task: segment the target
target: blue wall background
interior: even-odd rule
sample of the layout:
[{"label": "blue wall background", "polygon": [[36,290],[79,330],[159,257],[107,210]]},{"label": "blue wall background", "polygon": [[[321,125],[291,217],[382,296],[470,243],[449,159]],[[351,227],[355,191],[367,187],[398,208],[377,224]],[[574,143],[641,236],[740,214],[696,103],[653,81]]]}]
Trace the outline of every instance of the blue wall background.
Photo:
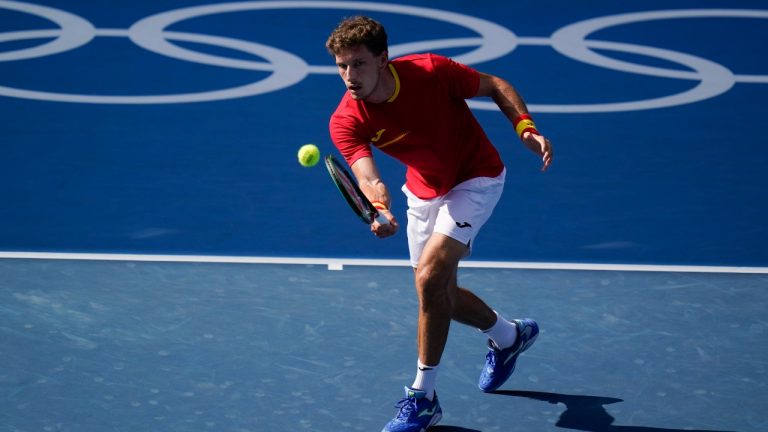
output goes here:
[{"label": "blue wall background", "polygon": [[[161,104],[72,103],[0,95],[0,250],[406,258],[405,231],[392,239],[376,240],[344,205],[321,165],[307,170],[296,163],[295,153],[300,145],[313,141],[326,153],[335,152],[327,134],[327,119],[344,91],[338,76],[311,73],[293,86],[254,96],[208,102]],[[475,110],[508,166],[508,184],[495,215],[478,238],[473,258],[491,260],[768,266],[767,134],[764,128],[768,87],[765,82],[737,82],[727,92],[693,103],[649,110],[597,113],[534,113],[538,126],[554,142],[556,159],[549,173],[539,173],[540,162],[519,144],[510,125],[499,112]],[[0,87],[88,95],[153,95],[198,92],[240,86],[266,78],[271,72],[220,67],[179,60],[142,49],[123,36],[98,36],[83,46],[66,52],[18,60],[3,59],[2,54],[43,45],[53,37],[20,38],[17,31],[58,28],[47,19],[0,4]],[[205,15],[171,25],[170,30],[256,42],[292,53],[312,65],[333,65],[323,46],[328,33],[343,16],[364,12],[384,22],[393,44],[433,39],[478,37],[473,31],[454,24],[409,15],[362,10],[351,3],[349,9],[267,9]],[[677,94],[695,87],[699,81],[632,74],[591,65],[565,57],[548,46],[521,45],[506,56],[472,65],[480,70],[505,77],[519,89],[530,105],[603,103],[641,100]],[[708,1],[706,8],[757,9],[753,18],[721,17],[643,21],[599,30],[588,39],[648,46],[683,53],[716,63],[739,75],[768,75],[768,61],[763,47],[768,31],[768,2]],[[490,21],[523,37],[546,38],[562,27],[591,18],[635,12],[703,7],[699,1],[604,2],[577,3],[561,1],[485,2],[479,9],[474,3],[447,1],[427,5],[414,1],[396,3],[429,7]],[[217,3],[185,1],[45,1],[29,3],[75,14],[99,29],[126,29],[143,18],[175,9]],[[395,214],[404,221],[405,201],[399,192],[404,170],[383,154],[377,158],[395,199]],[[691,68],[654,57],[602,49],[600,54],[638,64],[682,71]],[[233,59],[264,61],[241,51],[192,42],[177,42],[187,49]],[[450,47],[434,51],[459,56],[474,47]]]}]

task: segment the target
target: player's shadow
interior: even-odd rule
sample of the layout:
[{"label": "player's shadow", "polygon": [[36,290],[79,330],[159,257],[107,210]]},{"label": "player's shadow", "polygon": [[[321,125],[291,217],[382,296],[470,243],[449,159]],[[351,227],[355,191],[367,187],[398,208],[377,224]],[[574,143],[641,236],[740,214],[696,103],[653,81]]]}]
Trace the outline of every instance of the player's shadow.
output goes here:
[{"label": "player's shadow", "polygon": [[454,426],[443,426],[440,425],[429,428],[429,432],[482,432],[478,430]]},{"label": "player's shadow", "polygon": [[614,425],[614,419],[603,406],[624,401],[621,399],[608,397],[573,395],[528,391],[496,391],[497,394],[515,397],[519,397],[543,401],[553,404],[565,404],[565,411],[561,414],[556,426],[562,428],[592,432],[729,432],[727,431],[678,429],[638,426],[628,426]]}]

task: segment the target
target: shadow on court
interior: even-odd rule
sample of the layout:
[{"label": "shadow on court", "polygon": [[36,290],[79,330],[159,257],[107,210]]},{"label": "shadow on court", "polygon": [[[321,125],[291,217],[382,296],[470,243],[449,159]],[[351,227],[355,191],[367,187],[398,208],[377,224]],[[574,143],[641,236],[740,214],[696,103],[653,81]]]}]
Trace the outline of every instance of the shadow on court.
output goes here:
[{"label": "shadow on court", "polygon": [[481,431],[474,429],[470,429],[461,427],[451,426],[435,426],[431,428],[430,427],[430,432],[481,432]]},{"label": "shadow on court", "polygon": [[561,415],[555,426],[567,429],[595,432],[732,432],[717,430],[700,430],[665,428],[638,426],[630,426],[614,425],[614,417],[609,414],[603,406],[624,401],[618,398],[597,396],[571,395],[555,393],[528,391],[498,391],[494,394],[544,401],[553,404],[565,404],[565,410]]}]

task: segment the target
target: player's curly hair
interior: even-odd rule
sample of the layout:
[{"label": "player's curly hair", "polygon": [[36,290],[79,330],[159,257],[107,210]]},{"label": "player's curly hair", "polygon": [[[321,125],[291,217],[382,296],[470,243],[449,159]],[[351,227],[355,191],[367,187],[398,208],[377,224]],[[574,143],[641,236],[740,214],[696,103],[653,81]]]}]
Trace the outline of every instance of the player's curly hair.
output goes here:
[{"label": "player's curly hair", "polygon": [[343,20],[333,31],[326,42],[326,48],[331,55],[338,55],[341,51],[352,48],[362,44],[375,56],[379,55],[383,52],[388,50],[387,34],[382,24],[375,20],[365,16],[354,16]]}]

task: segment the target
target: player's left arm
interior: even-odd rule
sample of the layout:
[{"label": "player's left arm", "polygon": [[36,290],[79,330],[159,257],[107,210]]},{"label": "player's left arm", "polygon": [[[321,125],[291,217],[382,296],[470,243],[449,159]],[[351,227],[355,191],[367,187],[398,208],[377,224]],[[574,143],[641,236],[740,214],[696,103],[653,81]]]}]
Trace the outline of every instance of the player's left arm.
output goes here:
[{"label": "player's left arm", "polygon": [[398,228],[398,222],[390,211],[391,205],[391,200],[389,192],[386,185],[382,180],[378,169],[372,157],[367,156],[360,158],[352,164],[351,168],[358,182],[360,188],[367,198],[373,203],[382,203],[387,209],[379,209],[380,213],[389,220],[390,224],[386,225],[382,225],[375,221],[371,225],[371,230],[376,236],[381,238],[388,237],[395,234]]},{"label": "player's left arm", "polygon": [[[521,115],[528,114],[527,106],[521,96],[513,86],[505,80],[496,76],[482,73],[480,73],[480,81],[476,97],[490,97],[505,115],[513,124]],[[525,131],[520,138],[525,146],[532,151],[542,157],[543,164],[542,169],[544,172],[552,164],[553,154],[551,143],[547,138],[542,135]]]}]

